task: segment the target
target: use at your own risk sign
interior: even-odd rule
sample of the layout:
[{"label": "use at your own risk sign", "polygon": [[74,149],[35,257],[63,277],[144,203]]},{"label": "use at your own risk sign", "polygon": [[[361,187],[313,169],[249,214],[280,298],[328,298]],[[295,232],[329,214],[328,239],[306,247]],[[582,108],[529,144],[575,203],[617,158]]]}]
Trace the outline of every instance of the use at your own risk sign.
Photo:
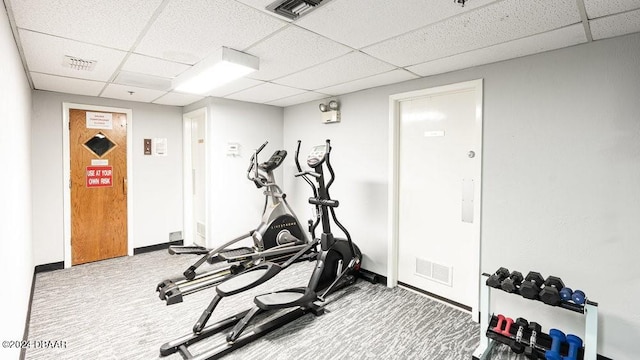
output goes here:
[{"label": "use at your own risk sign", "polygon": [[86,188],[113,187],[113,175],[112,166],[88,166],[86,169]]}]

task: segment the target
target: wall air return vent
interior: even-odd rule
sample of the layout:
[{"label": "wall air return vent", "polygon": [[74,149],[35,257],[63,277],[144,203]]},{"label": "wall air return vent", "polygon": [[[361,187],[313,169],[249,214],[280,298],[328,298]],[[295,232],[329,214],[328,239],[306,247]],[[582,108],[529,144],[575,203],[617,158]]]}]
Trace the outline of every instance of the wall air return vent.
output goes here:
[{"label": "wall air return vent", "polygon": [[415,269],[415,274],[433,281],[452,287],[452,267],[440,264],[424,259],[416,258]]},{"label": "wall air return vent", "polygon": [[66,55],[63,60],[63,66],[69,68],[76,70],[83,71],[93,71],[97,62],[96,60],[88,60]]},{"label": "wall air return vent", "polygon": [[271,4],[266,7],[266,9],[286,18],[293,20],[295,20],[304,15],[308,13],[317,7],[330,1],[331,0],[278,0]]}]

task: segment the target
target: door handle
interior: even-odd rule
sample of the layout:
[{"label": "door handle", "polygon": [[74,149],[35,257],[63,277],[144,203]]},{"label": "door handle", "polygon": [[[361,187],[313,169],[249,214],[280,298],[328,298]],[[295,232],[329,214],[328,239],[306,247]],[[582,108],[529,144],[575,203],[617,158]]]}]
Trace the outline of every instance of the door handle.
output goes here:
[{"label": "door handle", "polygon": [[128,186],[127,184],[127,180],[125,177],[123,180],[123,191],[124,195],[127,195],[127,190]]},{"label": "door handle", "polygon": [[474,179],[462,178],[462,189],[461,218],[462,222],[469,223],[474,223]]}]

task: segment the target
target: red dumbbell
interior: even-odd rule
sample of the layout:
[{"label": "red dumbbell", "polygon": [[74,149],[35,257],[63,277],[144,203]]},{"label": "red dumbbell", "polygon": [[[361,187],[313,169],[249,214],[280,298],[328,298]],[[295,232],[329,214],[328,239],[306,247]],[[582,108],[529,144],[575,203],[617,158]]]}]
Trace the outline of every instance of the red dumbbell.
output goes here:
[{"label": "red dumbbell", "polygon": [[502,335],[507,336],[511,336],[510,331],[510,329],[514,321],[512,318],[506,318],[506,322],[505,329],[502,331],[501,332]]},{"label": "red dumbbell", "polygon": [[502,326],[505,320],[505,318],[502,314],[498,314],[500,315],[497,315],[498,320],[497,324],[493,329],[493,331],[497,333],[501,333],[502,329]]}]

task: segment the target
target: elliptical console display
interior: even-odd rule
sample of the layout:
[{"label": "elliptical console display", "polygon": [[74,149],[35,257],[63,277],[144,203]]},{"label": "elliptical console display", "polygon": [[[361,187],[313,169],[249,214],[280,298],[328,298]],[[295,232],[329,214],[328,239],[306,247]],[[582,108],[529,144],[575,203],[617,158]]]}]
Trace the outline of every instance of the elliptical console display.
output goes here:
[{"label": "elliptical console display", "polygon": [[315,146],[311,151],[307,158],[307,165],[312,168],[314,168],[323,163],[329,151],[328,146],[330,146],[326,144],[324,145]]}]

